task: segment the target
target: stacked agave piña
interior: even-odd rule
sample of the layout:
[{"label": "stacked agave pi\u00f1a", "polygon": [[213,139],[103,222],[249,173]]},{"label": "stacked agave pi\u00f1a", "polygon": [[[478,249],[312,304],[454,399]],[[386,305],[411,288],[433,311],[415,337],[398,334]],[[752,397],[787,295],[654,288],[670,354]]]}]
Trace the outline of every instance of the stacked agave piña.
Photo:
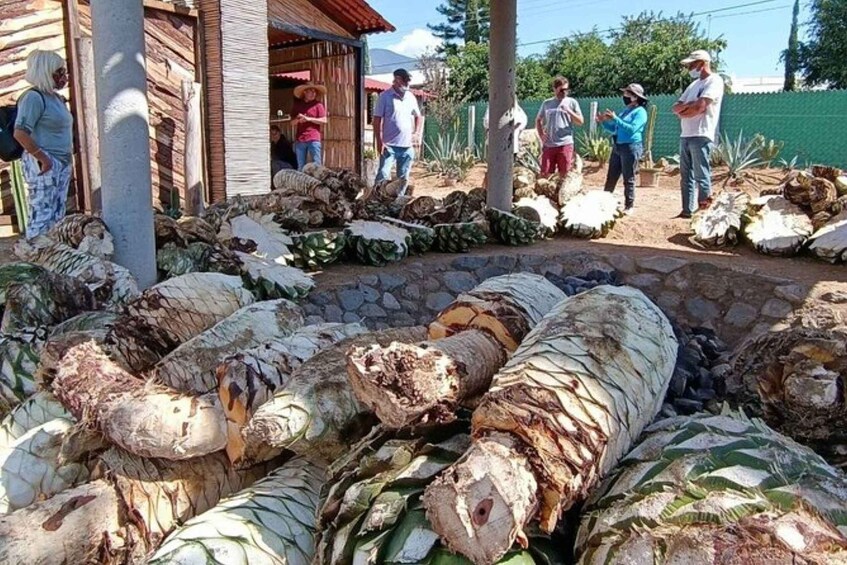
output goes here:
[{"label": "stacked agave pi\u00f1a", "polygon": [[293,255],[292,261],[295,266],[302,269],[317,270],[340,259],[345,249],[346,243],[346,237],[343,231],[334,231],[320,230],[291,235],[292,243],[290,247]]},{"label": "stacked agave pi\u00f1a", "polygon": [[376,222],[356,220],[348,225],[345,231],[348,241],[348,248],[353,256],[359,261],[367,265],[381,266],[404,259],[408,254],[411,241],[409,232],[399,227]]},{"label": "stacked agave pi\u00f1a", "polygon": [[847,331],[843,328],[808,328],[799,326],[763,334],[743,343],[734,354],[732,362],[733,371],[727,382],[728,394],[749,413],[762,416],[766,422],[777,430],[810,447],[834,463],[843,464],[847,450],[847,408],[843,400],[843,388],[847,373]]},{"label": "stacked agave pi\u00f1a", "polygon": [[531,209],[537,214],[539,222],[541,226],[541,235],[545,237],[552,237],[558,228],[558,222],[559,210],[548,197],[540,195],[536,195],[531,197],[522,198],[515,202],[515,213],[519,214],[522,209]]},{"label": "stacked agave pi\u00f1a", "polygon": [[682,563],[701,564],[758,563],[847,563],[847,483],[842,473],[808,450],[767,427],[760,420],[749,420],[741,414],[727,413],[719,416],[705,415],[664,419],[649,427],[640,444],[623,459],[615,472],[594,495],[583,514],[577,540],[578,563],[586,565],[614,563]]},{"label": "stacked agave pi\u00f1a", "polygon": [[240,463],[245,455],[245,445],[240,432],[260,406],[272,399],[276,390],[286,385],[293,372],[318,352],[342,340],[365,333],[365,328],[358,324],[329,323],[306,326],[298,329],[288,336],[276,338],[254,348],[242,350],[224,360],[216,369],[218,392],[227,422],[227,453],[233,463]]},{"label": "stacked agave pi\u00f1a", "polygon": [[445,308],[428,327],[429,339],[436,340],[470,329],[477,329],[490,333],[508,352],[513,352],[532,328],[557,304],[567,296],[543,276],[527,273],[491,277],[466,293],[460,294],[455,301]]},{"label": "stacked agave pi\u00f1a", "polygon": [[440,414],[451,415],[459,404],[488,390],[492,377],[505,363],[507,355],[541,319],[544,313],[552,308],[566,296],[544,277],[528,274],[515,274],[489,279],[459,298],[440,314],[429,330],[431,340],[416,344],[396,342],[387,346],[373,345],[351,349],[348,355],[348,376],[357,398],[372,410],[383,423],[393,429],[412,424],[426,416],[437,419]]},{"label": "stacked agave pi\u00f1a", "polygon": [[427,487],[423,500],[430,522],[447,546],[481,565],[498,561],[517,540],[526,545],[526,528],[535,517],[543,532],[552,532],[562,511],[581,501],[623,456],[660,408],[676,362],[677,344],[671,325],[663,313],[637,289],[602,286],[559,302],[524,339],[474,411],[472,421],[473,443],[464,456]]},{"label": "stacked agave pi\u00f1a", "polygon": [[285,448],[317,461],[330,462],[346,451],[351,443],[359,438],[369,420],[370,411],[355,398],[346,375],[346,354],[350,347],[374,344],[387,345],[393,341],[415,342],[424,339],[425,331],[421,326],[385,330],[367,333],[343,340],[319,352],[293,371],[287,382],[276,390],[272,398],[258,408],[242,430],[242,437],[245,444],[241,464],[270,459]]},{"label": "stacked agave pi\u00f1a", "polygon": [[531,244],[539,237],[541,229],[540,221],[538,222],[528,220],[513,213],[490,208],[487,213],[491,231],[497,240],[505,244],[514,246]]},{"label": "stacked agave pi\u00f1a", "polygon": [[221,501],[217,506],[190,520],[168,537],[148,561],[149,565],[192,565],[205,562],[224,563],[231,565],[259,565],[266,564],[309,565],[314,554],[314,534],[320,491],[326,476],[322,468],[297,457],[290,460],[253,485]]},{"label": "stacked agave pi\u00f1a", "polygon": [[611,193],[599,190],[593,190],[578,194],[568,199],[562,206],[560,214],[560,220],[563,231],[568,234],[583,238],[597,238],[605,236],[612,228],[622,213],[618,199]]},{"label": "stacked agave pi\u00f1a", "polygon": [[486,243],[488,239],[488,227],[485,221],[475,219],[464,222],[434,225],[434,248],[444,253],[467,253],[473,247]]},{"label": "stacked agave pi\u00f1a", "polygon": [[715,198],[711,205],[705,210],[696,212],[692,218],[693,240],[702,245],[709,246],[716,246],[733,245],[737,242],[742,225],[742,221],[750,201],[749,195],[742,192],[723,192]]},{"label": "stacked agave pi\u00f1a", "polygon": [[[344,565],[356,563],[466,563],[464,559],[451,553],[439,543],[439,537],[428,522],[421,500],[425,487],[441,472],[458,459],[470,445],[469,424],[466,415],[460,414],[458,420],[449,424],[389,432],[379,427],[330,467],[328,485],[319,515],[317,553],[313,562],[328,565]],[[544,544],[534,536],[529,551],[515,550],[497,563],[506,564],[561,563],[565,552],[543,551]]]},{"label": "stacked agave pi\u00f1a", "polygon": [[810,252],[819,258],[832,263],[843,262],[847,262],[847,209],[835,216],[823,227],[813,233],[809,239],[809,248]]},{"label": "stacked agave pi\u00f1a", "polygon": [[780,196],[762,196],[753,200],[747,215],[747,224],[744,230],[744,235],[757,251],[766,255],[789,256],[796,254],[813,232],[812,222],[799,206]]}]

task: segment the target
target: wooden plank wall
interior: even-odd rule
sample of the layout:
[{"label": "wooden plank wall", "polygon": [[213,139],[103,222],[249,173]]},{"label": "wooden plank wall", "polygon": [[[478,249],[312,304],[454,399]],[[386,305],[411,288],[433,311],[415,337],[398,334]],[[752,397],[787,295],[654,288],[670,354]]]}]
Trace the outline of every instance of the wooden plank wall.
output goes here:
[{"label": "wooden plank wall", "polygon": [[[22,92],[29,87],[24,78],[27,56],[34,50],[39,49],[56,51],[65,58],[65,45],[62,2],[54,0],[0,0],[0,81],[0,105],[12,104]],[[9,182],[8,165],[0,161],[0,227],[10,225],[14,208]]]},{"label": "wooden plank wall", "polygon": [[272,26],[274,20],[285,23],[321,31],[345,38],[354,38],[351,34],[333,19],[317,8],[308,0],[267,0],[268,8],[268,17]]},{"label": "wooden plank wall", "polygon": [[[317,42],[311,44],[279,49],[271,51],[270,66],[271,74],[304,70],[309,69],[312,81],[326,86],[328,90],[325,102],[328,114],[328,123],[325,127],[323,143],[324,161],[325,166],[356,170],[356,119],[362,119],[361,111],[356,106],[356,55],[355,48],[342,44],[327,42]],[[284,92],[271,92],[271,98],[275,108],[291,97]],[[284,111],[290,110],[290,103],[283,107]]]},{"label": "wooden plank wall", "polygon": [[[145,38],[151,155],[153,198],[164,206],[170,205],[173,191],[179,196],[180,207],[185,205],[186,193],[184,174],[185,134],[185,115],[181,97],[182,79],[196,80],[195,55],[195,39],[198,32],[198,23],[195,17],[147,7],[145,11]],[[91,14],[89,0],[84,0],[79,4],[80,24],[83,34],[91,36]]]}]

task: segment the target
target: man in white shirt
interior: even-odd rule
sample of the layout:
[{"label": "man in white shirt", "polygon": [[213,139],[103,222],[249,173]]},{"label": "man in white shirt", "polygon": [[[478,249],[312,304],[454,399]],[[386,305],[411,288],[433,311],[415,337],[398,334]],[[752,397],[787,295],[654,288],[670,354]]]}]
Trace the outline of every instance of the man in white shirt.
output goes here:
[{"label": "man in white shirt", "polygon": [[420,143],[423,124],[422,114],[415,96],[410,90],[411,75],[403,68],[394,71],[392,87],[380,94],[374,110],[373,127],[377,149],[380,155],[379,169],[375,179],[376,183],[390,179],[395,160],[397,164],[397,177],[405,180],[401,195],[405,194],[415,154],[414,146]]},{"label": "man in white shirt", "polygon": [[[513,151],[515,156],[517,156],[520,150],[520,136],[528,124],[528,117],[516,100],[515,100],[512,112],[514,119],[514,144]],[[486,140],[489,127],[489,118],[490,105],[487,105],[483,120],[483,126],[486,132]]]},{"label": "man in white shirt", "polygon": [[681,119],[680,168],[681,176],[682,210],[678,218],[690,218],[697,209],[707,208],[711,202],[711,176],[710,157],[716,135],[724,89],[724,80],[711,70],[711,57],[707,51],[697,50],[681,61],[695,80],[688,86],[671,110]]}]

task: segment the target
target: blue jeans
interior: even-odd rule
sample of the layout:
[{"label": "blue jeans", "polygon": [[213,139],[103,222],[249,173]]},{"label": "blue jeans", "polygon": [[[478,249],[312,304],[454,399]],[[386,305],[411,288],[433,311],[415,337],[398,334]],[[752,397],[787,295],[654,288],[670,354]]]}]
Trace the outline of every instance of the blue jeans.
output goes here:
[{"label": "blue jeans", "polygon": [[681,138],[680,149],[680,170],[681,176],[680,183],[683,212],[693,214],[698,208],[700,202],[705,200],[711,196],[711,172],[710,157],[713,145],[707,137],[688,137]]},{"label": "blue jeans", "polygon": [[635,178],[638,171],[639,162],[643,152],[643,147],[642,143],[630,143],[626,144],[615,144],[610,159],[605,185],[606,192],[614,192],[616,184],[623,174],[624,187],[625,207],[630,208],[634,205],[635,191]]},{"label": "blue jeans", "polygon": [[[408,181],[415,154],[414,147],[406,147],[390,146],[386,145],[380,157],[379,168],[374,182],[377,183],[391,178],[391,172],[395,159],[397,163],[397,176]],[[405,193],[405,186],[402,192]]]},{"label": "blue jeans", "polygon": [[322,147],[320,141],[312,141],[310,142],[297,142],[294,144],[294,148],[297,160],[298,170],[302,170],[307,163],[307,154],[311,154],[312,162],[318,165],[322,165]]}]

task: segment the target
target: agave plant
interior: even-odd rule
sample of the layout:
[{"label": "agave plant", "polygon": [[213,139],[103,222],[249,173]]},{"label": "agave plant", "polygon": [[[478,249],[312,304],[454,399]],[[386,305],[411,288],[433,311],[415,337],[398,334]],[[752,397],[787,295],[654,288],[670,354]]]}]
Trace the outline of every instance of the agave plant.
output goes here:
[{"label": "agave plant", "polygon": [[476,159],[471,149],[465,147],[461,142],[458,134],[448,133],[442,133],[437,136],[432,144],[424,142],[425,148],[429,157],[426,161],[427,169],[431,172],[437,173],[449,178],[453,178],[462,181],[475,163]]},{"label": "agave plant", "polygon": [[611,157],[612,147],[609,139],[599,128],[593,132],[586,130],[577,135],[577,141],[579,148],[579,152],[588,159],[596,161],[601,165],[605,165]]},{"label": "agave plant", "polygon": [[720,141],[714,150],[715,157],[711,163],[715,164],[715,159],[728,167],[728,171],[717,176],[715,180],[722,179],[724,188],[731,181],[740,183],[746,180],[755,183],[750,170],[766,163],[760,158],[761,139],[757,137],[745,138],[742,130],[734,140],[726,133],[721,134]]},{"label": "agave plant", "polygon": [[756,134],[753,140],[758,142],[759,146],[758,156],[768,168],[775,159],[776,159],[784,146],[784,142],[766,138],[761,134]]},{"label": "agave plant", "polygon": [[516,165],[527,169],[537,175],[540,173],[541,150],[541,146],[538,140],[534,139],[531,143],[522,144],[521,149],[516,159]]}]

